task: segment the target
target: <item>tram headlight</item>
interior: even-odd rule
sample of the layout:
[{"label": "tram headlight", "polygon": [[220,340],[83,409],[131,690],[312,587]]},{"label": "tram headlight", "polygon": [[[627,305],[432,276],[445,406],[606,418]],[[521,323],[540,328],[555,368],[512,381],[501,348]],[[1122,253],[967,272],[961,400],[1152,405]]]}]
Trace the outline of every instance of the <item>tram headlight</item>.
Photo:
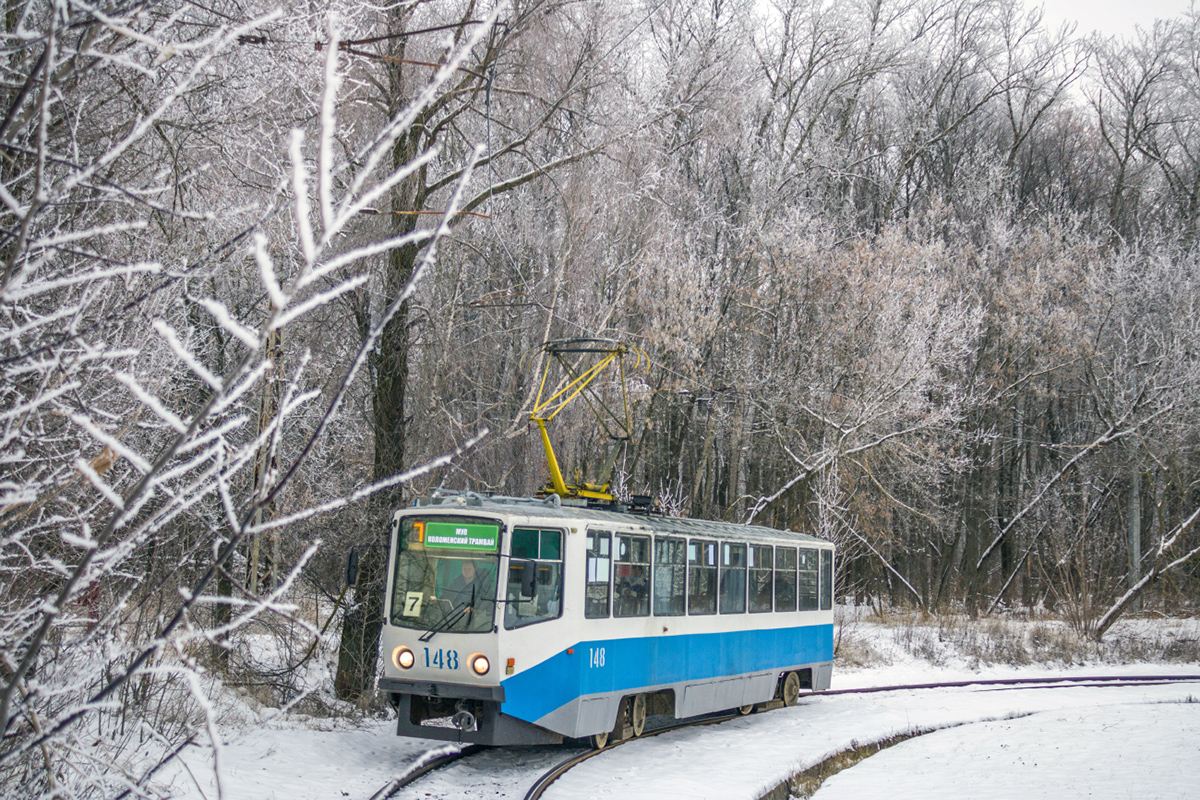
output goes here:
[{"label": "tram headlight", "polygon": [[399,669],[409,669],[415,664],[415,656],[412,650],[404,646],[397,646],[392,654],[392,660],[395,666]]},{"label": "tram headlight", "polygon": [[486,656],[480,653],[474,653],[469,657],[468,662],[473,672],[480,676],[486,675],[490,669],[490,661]]}]

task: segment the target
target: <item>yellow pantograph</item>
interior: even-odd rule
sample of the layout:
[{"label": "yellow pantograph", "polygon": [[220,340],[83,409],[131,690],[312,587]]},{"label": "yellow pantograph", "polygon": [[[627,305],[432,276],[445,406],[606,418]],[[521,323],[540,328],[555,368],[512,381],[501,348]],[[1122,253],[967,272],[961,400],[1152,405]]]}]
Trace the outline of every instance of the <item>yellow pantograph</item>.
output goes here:
[{"label": "yellow pantograph", "polygon": [[[640,365],[644,352],[617,340],[594,338],[575,338],[547,342],[542,349],[547,356],[530,420],[537,424],[541,435],[551,481],[538,495],[556,494],[564,498],[578,498],[601,503],[613,503],[611,484],[618,456],[630,439],[632,427],[626,383],[625,357],[632,354],[635,359],[634,368]],[[603,431],[613,443],[597,482],[590,483],[580,480],[570,486],[566,483],[552,446],[547,426],[560,412],[576,398],[582,398],[589,406]],[[597,378],[615,363],[619,376],[621,409],[619,414],[607,403],[597,390]],[[564,373],[553,389],[548,389],[549,378],[556,364]]]}]

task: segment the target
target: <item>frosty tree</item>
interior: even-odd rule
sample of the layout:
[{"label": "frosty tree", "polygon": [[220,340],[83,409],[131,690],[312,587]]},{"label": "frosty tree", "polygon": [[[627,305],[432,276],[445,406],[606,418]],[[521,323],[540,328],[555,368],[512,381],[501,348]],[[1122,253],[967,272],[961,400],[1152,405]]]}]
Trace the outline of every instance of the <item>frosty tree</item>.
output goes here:
[{"label": "frosty tree", "polygon": [[[152,796],[154,772],[189,743],[206,740],[219,763],[221,729],[213,701],[212,650],[262,616],[294,614],[283,600],[317,543],[260,595],[229,579],[247,539],[344,506],[417,474],[388,475],[341,496],[281,502],[324,446],[384,329],[432,261],[470,177],[469,151],[435,223],[378,239],[362,229],[363,212],[384,202],[395,187],[439,156],[430,148],[396,162],[395,145],[439,96],[487,25],[470,32],[392,114],[368,131],[338,113],[348,96],[338,17],[331,15],[313,69],[292,72],[245,45],[306,22],[274,11],[253,20],[229,9],[129,7],[108,12],[67,0],[14,7],[6,18],[6,113],[2,124],[4,217],[0,407],[0,568],[5,589],[0,615],[0,785],[8,796]],[[369,284],[371,264],[405,246],[418,253],[408,281],[388,286],[356,347],[339,351],[330,343],[294,348],[291,361],[281,362],[279,340],[302,334],[321,310]],[[235,170],[213,150],[209,164],[188,150],[199,110],[251,137],[234,145],[259,152],[235,190],[226,180]],[[237,78],[256,66],[259,92],[273,82],[297,81],[300,96],[315,87],[312,107],[298,107],[293,130],[287,116],[252,116]]]},{"label": "frosty tree", "polygon": [[[371,705],[384,534],[405,474],[470,445],[485,427],[503,433],[423,476],[413,491],[440,486],[525,494],[542,483],[540,444],[526,432],[532,354],[548,339],[585,335],[627,339],[652,357],[633,390],[640,423],[625,468],[635,493],[672,486],[686,515],[760,521],[840,538],[846,591],[859,599],[974,611],[1043,607],[1096,636],[1138,599],[1168,612],[1194,604],[1197,548],[1196,436],[1200,89],[1195,12],[1124,39],[1087,39],[1048,29],[1015,0],[874,0],[851,7],[787,2],[404,2],[386,10],[343,1],[335,24],[303,4],[163,2],[98,7],[74,0],[8,3],[0,43],[0,494],[0,787],[6,794],[151,794],[155,766],[183,745],[221,739],[215,678],[274,681],[282,704],[301,681],[244,670],[251,621],[293,619],[297,587],[330,597],[345,543],[371,545],[341,643],[339,694]],[[566,470],[587,463],[590,444],[583,423],[564,426]]]}]

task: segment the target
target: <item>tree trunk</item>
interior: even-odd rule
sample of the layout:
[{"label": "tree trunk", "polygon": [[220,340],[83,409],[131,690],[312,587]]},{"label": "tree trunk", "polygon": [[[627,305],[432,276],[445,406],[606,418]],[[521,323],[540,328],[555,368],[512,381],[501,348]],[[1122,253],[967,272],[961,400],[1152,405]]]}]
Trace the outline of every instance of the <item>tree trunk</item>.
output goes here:
[{"label": "tree trunk", "polygon": [[[1141,579],[1141,509],[1140,472],[1135,462],[1130,470],[1130,494],[1127,512],[1128,560],[1129,567],[1128,584],[1129,589],[1136,587]],[[1141,611],[1141,597],[1132,598],[1127,610]]]},{"label": "tree trunk", "polygon": [[[383,592],[385,587],[389,524],[393,512],[403,504],[403,489],[397,487],[375,494],[369,506],[369,526],[353,603],[349,606],[344,619],[334,691],[340,699],[361,703],[370,698],[373,690],[383,616]],[[374,446],[373,477],[376,482],[402,472],[405,464],[405,406],[409,361],[409,303],[404,302],[384,328],[375,351],[371,354],[372,400]],[[412,231],[425,204],[424,170],[420,170],[399,185],[392,197],[391,236],[398,236]],[[413,275],[420,248],[410,245],[387,252],[383,278],[384,298],[388,303],[405,291]],[[394,115],[409,100],[400,60],[404,55],[404,37],[396,39],[388,69],[389,87],[389,115]],[[393,170],[405,166],[421,151],[421,125],[417,123],[410,134],[400,138],[393,149]],[[396,11],[395,31],[406,29],[408,11]]]}]

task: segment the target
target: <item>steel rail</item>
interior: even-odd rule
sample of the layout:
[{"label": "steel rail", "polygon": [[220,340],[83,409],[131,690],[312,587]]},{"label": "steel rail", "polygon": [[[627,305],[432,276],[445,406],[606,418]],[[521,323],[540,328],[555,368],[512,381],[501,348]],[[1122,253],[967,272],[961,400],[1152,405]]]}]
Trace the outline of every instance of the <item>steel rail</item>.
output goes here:
[{"label": "steel rail", "polygon": [[467,745],[457,752],[447,753],[433,757],[420,763],[399,776],[391,780],[371,796],[370,800],[386,800],[427,774],[457,762],[462,759],[488,748],[482,745]]},{"label": "steel rail", "polygon": [[853,694],[862,694],[897,691],[966,687],[971,686],[1020,686],[1056,684],[1119,685],[1138,685],[1153,683],[1200,682],[1200,673],[1190,675],[1127,675],[1018,678],[981,679],[872,687],[865,687],[850,689],[828,690],[806,694],[800,697]]},{"label": "steel rail", "polygon": [[563,774],[579,764],[591,758],[611,751],[622,745],[684,728],[715,724],[738,718],[743,715],[733,713],[675,722],[652,730],[648,730],[639,736],[611,743],[601,750],[591,750],[568,758],[541,775],[524,796],[524,800],[538,800],[549,786]]}]

